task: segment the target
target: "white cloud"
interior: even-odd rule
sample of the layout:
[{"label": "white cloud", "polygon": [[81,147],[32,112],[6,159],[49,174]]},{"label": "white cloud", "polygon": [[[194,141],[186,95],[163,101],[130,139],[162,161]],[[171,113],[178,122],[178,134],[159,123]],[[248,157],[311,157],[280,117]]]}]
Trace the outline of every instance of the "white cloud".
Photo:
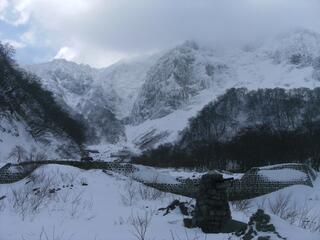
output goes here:
[{"label": "white cloud", "polygon": [[32,45],[36,43],[36,36],[34,31],[29,30],[29,31],[24,32],[21,36],[20,38],[23,43],[24,41],[24,43]]},{"label": "white cloud", "polygon": [[0,3],[0,13],[1,15],[3,11],[7,8],[8,4],[8,0],[1,0]]},{"label": "white cloud", "polygon": [[18,25],[26,24],[29,20],[32,10],[30,7],[33,2],[33,0],[9,0],[11,1],[5,0],[1,0],[0,7],[0,19],[15,26],[20,26]]},{"label": "white cloud", "polygon": [[57,59],[63,58],[64,59],[71,61],[75,60],[75,59],[77,56],[77,54],[75,50],[69,47],[64,46],[66,47],[62,47],[58,52],[54,58]]},{"label": "white cloud", "polygon": [[[55,59],[61,59],[59,58],[65,59],[69,61],[73,61],[79,63],[91,63],[92,66],[97,67],[102,67],[110,65],[113,63],[129,56],[125,54],[120,54],[111,50],[106,51],[92,47],[91,46],[90,51],[80,52],[75,48],[66,46],[61,48],[60,48],[54,58]],[[82,47],[78,47],[78,49],[83,49]],[[103,53],[100,51],[104,51]]]},{"label": "white cloud", "polygon": [[26,47],[25,43],[18,41],[10,39],[3,39],[2,41],[3,43],[7,43],[9,44],[16,49],[18,49]]},{"label": "white cloud", "polygon": [[72,46],[72,51],[76,52],[73,60],[91,64],[97,66],[109,64],[124,56],[129,56],[141,53],[169,47],[177,43],[190,39],[211,43],[215,41],[230,42],[243,42],[254,38],[267,36],[296,27],[306,27],[320,31],[319,21],[320,0],[185,0],[69,0],[65,1],[57,0],[10,0],[11,12],[12,23],[16,25],[30,23],[36,32],[40,44],[44,43],[49,47],[62,50],[63,46]]}]

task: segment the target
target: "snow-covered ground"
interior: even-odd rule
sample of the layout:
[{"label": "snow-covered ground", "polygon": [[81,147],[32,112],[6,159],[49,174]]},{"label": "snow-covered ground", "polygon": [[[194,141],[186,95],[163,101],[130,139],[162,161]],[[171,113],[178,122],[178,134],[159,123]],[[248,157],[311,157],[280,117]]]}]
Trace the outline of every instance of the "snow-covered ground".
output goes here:
[{"label": "snow-covered ground", "polygon": [[297,170],[291,169],[274,169],[272,170],[261,170],[260,169],[259,174],[270,181],[292,181],[297,180],[295,181],[303,180],[301,181],[308,179],[308,175],[305,173]]},{"label": "snow-covered ground", "polygon": [[[168,206],[175,198],[184,201],[191,201],[191,199],[167,193],[163,194],[120,175],[103,173],[100,169],[87,171],[71,167],[52,165],[48,165],[37,169],[33,175],[34,182],[30,182],[26,179],[13,184],[0,185],[0,197],[6,195],[4,199],[0,200],[0,240],[12,240],[23,239],[27,240],[50,239],[91,240],[89,239],[103,240],[107,239],[118,240],[136,239],[134,235],[135,231],[132,223],[139,216],[142,221],[146,217],[150,220],[145,239],[163,240],[182,239],[199,239],[226,240],[231,236],[227,234],[214,234],[204,235],[199,228],[187,229],[183,227],[183,217],[180,212],[176,210],[163,217],[163,211],[158,211],[158,208]],[[250,216],[258,207],[264,205],[268,212],[270,202],[275,202],[283,196],[290,196],[290,203],[298,209],[309,208],[312,214],[318,215],[320,208],[320,178],[314,182],[314,188],[303,186],[294,186],[251,200],[248,207],[240,211],[237,207],[231,206],[233,218],[247,223]],[[271,215],[272,221],[280,234],[290,240],[320,240],[320,232],[311,232],[300,227],[294,226],[274,215]],[[171,174],[171,170],[163,170],[161,174]],[[173,172],[172,176],[177,176],[179,172]],[[190,173],[183,174],[180,170],[180,175],[189,175]]]},{"label": "snow-covered ground", "polygon": [[[43,156],[48,159],[52,159],[61,158],[61,155],[66,156],[65,152],[63,153],[59,153],[63,147],[72,146],[72,143],[67,137],[54,135],[48,131],[42,141],[34,138],[28,129],[27,123],[21,120],[1,118],[0,121],[0,169],[4,164],[15,162],[19,158],[18,154],[22,158],[28,158],[31,160]],[[77,153],[73,156],[75,157],[78,155]]]}]

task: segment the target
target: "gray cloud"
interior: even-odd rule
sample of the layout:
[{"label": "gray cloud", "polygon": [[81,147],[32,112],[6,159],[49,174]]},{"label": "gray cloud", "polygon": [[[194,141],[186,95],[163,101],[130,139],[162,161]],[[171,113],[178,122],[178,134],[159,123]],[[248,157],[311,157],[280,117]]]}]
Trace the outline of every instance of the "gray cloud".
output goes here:
[{"label": "gray cloud", "polygon": [[77,52],[75,60],[95,65],[107,64],[124,56],[149,52],[169,47],[183,41],[191,39],[207,43],[222,42],[226,44],[239,43],[258,38],[262,38],[298,27],[304,27],[320,31],[320,1],[316,0],[70,0],[66,1],[54,0],[43,1],[39,0],[19,0],[29,2],[19,9],[25,18],[29,14],[33,27],[44,33],[51,45],[57,48],[68,47]]}]

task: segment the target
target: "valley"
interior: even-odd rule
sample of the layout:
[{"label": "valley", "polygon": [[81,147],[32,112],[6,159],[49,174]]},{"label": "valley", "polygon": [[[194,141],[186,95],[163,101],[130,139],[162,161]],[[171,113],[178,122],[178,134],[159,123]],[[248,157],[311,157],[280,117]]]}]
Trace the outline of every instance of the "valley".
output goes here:
[{"label": "valley", "polygon": [[[199,227],[186,228],[185,217],[194,220],[195,208],[200,201],[198,194],[202,177],[219,174],[226,179],[232,178],[233,185],[226,190],[232,219],[247,224],[247,235],[252,226],[259,226],[254,217],[262,214],[275,229],[271,231],[256,231],[255,236],[249,239],[319,240],[320,222],[319,218],[320,118],[320,33],[304,29],[300,29],[257,43],[229,49],[218,45],[208,46],[192,40],[155,53],[122,60],[107,67],[97,68],[63,59],[57,59],[42,63],[18,65],[14,59],[13,49],[7,45],[0,44],[0,240],[43,240],[138,239],[173,240],[177,239],[196,240],[208,239],[221,240],[245,239],[245,233],[233,233],[204,234]],[[176,200],[182,204],[172,210],[169,206]],[[183,214],[181,205],[185,207],[189,214]],[[15,180],[6,180],[6,176],[12,176]]]}]

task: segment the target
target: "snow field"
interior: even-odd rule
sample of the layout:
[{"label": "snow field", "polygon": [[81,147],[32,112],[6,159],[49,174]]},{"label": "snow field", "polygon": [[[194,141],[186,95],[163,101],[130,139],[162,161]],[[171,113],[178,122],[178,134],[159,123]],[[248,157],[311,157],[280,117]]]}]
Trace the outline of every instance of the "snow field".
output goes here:
[{"label": "snow field", "polygon": [[[13,184],[0,185],[0,196],[6,195],[6,199],[0,200],[0,240],[31,239],[35,240],[40,239],[68,239],[74,240],[107,239],[117,240],[138,239],[133,236],[136,232],[133,224],[138,219],[143,220],[147,219],[149,224],[146,233],[146,239],[168,240],[177,239],[198,239],[227,240],[230,235],[226,234],[210,234],[206,236],[198,229],[187,229],[183,227],[183,217],[177,209],[165,216],[157,209],[168,206],[175,198],[184,201],[192,201],[190,199],[172,194],[159,192],[118,174],[110,173],[106,174],[99,170],[86,171],[71,167],[54,165],[47,165],[36,170],[32,176],[33,182],[28,182],[28,178]],[[290,194],[291,198],[290,203],[300,208],[307,204],[313,214],[320,209],[320,183],[318,178],[314,188],[303,186],[294,186],[251,200],[246,207],[241,207],[231,204],[233,218],[242,221],[247,222],[251,214],[259,207],[263,205],[268,213],[272,213],[268,204],[274,202],[282,195],[286,196]],[[301,240],[302,236],[306,240],[318,240],[320,236],[319,232],[312,233],[299,227],[294,226],[276,216],[271,214],[273,222],[281,235],[293,240]],[[29,195],[27,203],[22,202],[25,194]],[[38,197],[34,192],[35,188],[40,188]],[[55,189],[54,193],[48,193],[51,189]],[[166,174],[171,174],[168,169]]]}]

